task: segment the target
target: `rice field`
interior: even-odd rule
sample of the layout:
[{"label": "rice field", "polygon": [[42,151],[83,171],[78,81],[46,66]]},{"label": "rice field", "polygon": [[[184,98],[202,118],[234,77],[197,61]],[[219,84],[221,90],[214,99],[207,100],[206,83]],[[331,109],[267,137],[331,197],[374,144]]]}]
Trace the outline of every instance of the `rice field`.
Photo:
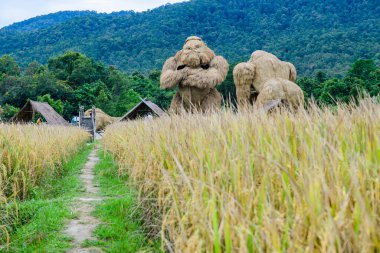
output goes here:
[{"label": "rice field", "polygon": [[308,110],[292,114],[285,111],[277,111],[268,115],[258,111],[248,110],[236,113],[227,110],[211,115],[193,115],[175,116],[148,121],[139,121],[116,124],[107,129],[104,138],[105,148],[119,160],[119,174],[128,174],[139,191],[139,200],[145,212],[148,229],[161,239],[163,249],[169,252],[380,252],[380,105],[367,98],[356,105],[340,105],[333,109],[311,106]]},{"label": "rice field", "polygon": [[61,165],[81,148],[83,144],[89,140],[88,134],[78,128],[72,127],[46,126],[22,125],[10,125],[0,124],[0,204],[11,198],[23,200],[27,197],[31,189],[47,176],[57,174],[62,166]]}]

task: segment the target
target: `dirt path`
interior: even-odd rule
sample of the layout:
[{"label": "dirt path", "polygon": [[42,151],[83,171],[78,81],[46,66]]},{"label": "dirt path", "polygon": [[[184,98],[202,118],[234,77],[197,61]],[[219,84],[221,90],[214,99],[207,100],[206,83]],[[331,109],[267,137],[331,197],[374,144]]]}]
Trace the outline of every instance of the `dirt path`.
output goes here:
[{"label": "dirt path", "polygon": [[74,248],[68,251],[68,253],[104,252],[97,248],[94,247],[90,248],[86,248],[82,247],[82,243],[87,240],[93,240],[92,233],[96,227],[100,224],[99,220],[98,220],[90,214],[95,209],[94,205],[98,202],[102,200],[98,192],[99,188],[95,186],[93,182],[95,175],[93,170],[95,166],[99,161],[97,154],[98,149],[96,147],[91,153],[88,158],[87,162],[82,170],[80,177],[86,190],[80,196],[74,200],[74,213],[78,215],[76,218],[70,221],[65,230],[65,234],[73,238]]}]

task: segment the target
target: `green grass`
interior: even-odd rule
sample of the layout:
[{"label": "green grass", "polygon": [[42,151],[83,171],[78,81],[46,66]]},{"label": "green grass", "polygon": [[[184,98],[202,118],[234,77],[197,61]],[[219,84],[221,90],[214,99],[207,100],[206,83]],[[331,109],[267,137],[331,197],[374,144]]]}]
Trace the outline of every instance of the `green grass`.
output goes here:
[{"label": "green grass", "polygon": [[100,161],[95,168],[96,175],[96,179],[100,186],[100,191],[105,200],[100,204],[96,208],[94,215],[100,219],[102,223],[94,232],[97,238],[96,241],[87,242],[85,246],[96,246],[101,248],[106,252],[135,252],[139,251],[160,252],[159,245],[147,239],[141,226],[141,210],[138,209],[136,195],[131,186],[126,183],[128,181],[126,176],[118,177],[118,167],[109,154],[99,150]]},{"label": "green grass", "polygon": [[63,174],[58,175],[54,175],[46,180],[39,186],[33,189],[31,196],[28,200],[21,202],[17,201],[10,204],[5,212],[11,214],[18,213],[17,217],[5,217],[12,221],[13,226],[9,228],[10,232],[10,243],[8,248],[0,248],[0,252],[64,252],[70,245],[70,239],[63,234],[63,228],[66,220],[71,218],[75,215],[71,213],[70,208],[73,197],[77,196],[79,192],[84,189],[79,178],[79,173],[86,162],[89,154],[93,148],[92,144],[84,148],[68,162],[64,166]]}]

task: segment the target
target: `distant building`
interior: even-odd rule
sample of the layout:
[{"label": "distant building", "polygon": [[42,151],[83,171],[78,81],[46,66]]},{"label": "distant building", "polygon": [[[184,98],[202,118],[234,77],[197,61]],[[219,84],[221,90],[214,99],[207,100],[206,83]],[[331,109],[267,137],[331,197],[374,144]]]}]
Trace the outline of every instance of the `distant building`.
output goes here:
[{"label": "distant building", "polygon": [[58,125],[69,126],[70,124],[47,103],[43,102],[38,102],[30,100],[24,106],[17,114],[10,119],[10,122],[15,123],[28,123],[32,122],[33,119],[38,112],[45,120],[47,124],[52,125]]},{"label": "distant building", "polygon": [[122,117],[120,121],[133,120],[141,118],[151,119],[154,117],[160,117],[168,115],[158,106],[152,102],[148,100],[142,99],[143,100]]}]

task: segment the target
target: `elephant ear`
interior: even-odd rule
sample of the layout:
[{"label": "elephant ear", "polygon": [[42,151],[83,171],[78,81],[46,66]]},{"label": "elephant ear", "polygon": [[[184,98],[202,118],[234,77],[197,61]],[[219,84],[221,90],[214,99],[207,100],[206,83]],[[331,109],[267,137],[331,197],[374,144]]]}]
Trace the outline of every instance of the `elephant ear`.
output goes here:
[{"label": "elephant ear", "polygon": [[289,74],[289,80],[293,82],[295,82],[297,78],[297,72],[295,66],[291,63],[287,62],[287,65],[288,63],[290,69]]}]

